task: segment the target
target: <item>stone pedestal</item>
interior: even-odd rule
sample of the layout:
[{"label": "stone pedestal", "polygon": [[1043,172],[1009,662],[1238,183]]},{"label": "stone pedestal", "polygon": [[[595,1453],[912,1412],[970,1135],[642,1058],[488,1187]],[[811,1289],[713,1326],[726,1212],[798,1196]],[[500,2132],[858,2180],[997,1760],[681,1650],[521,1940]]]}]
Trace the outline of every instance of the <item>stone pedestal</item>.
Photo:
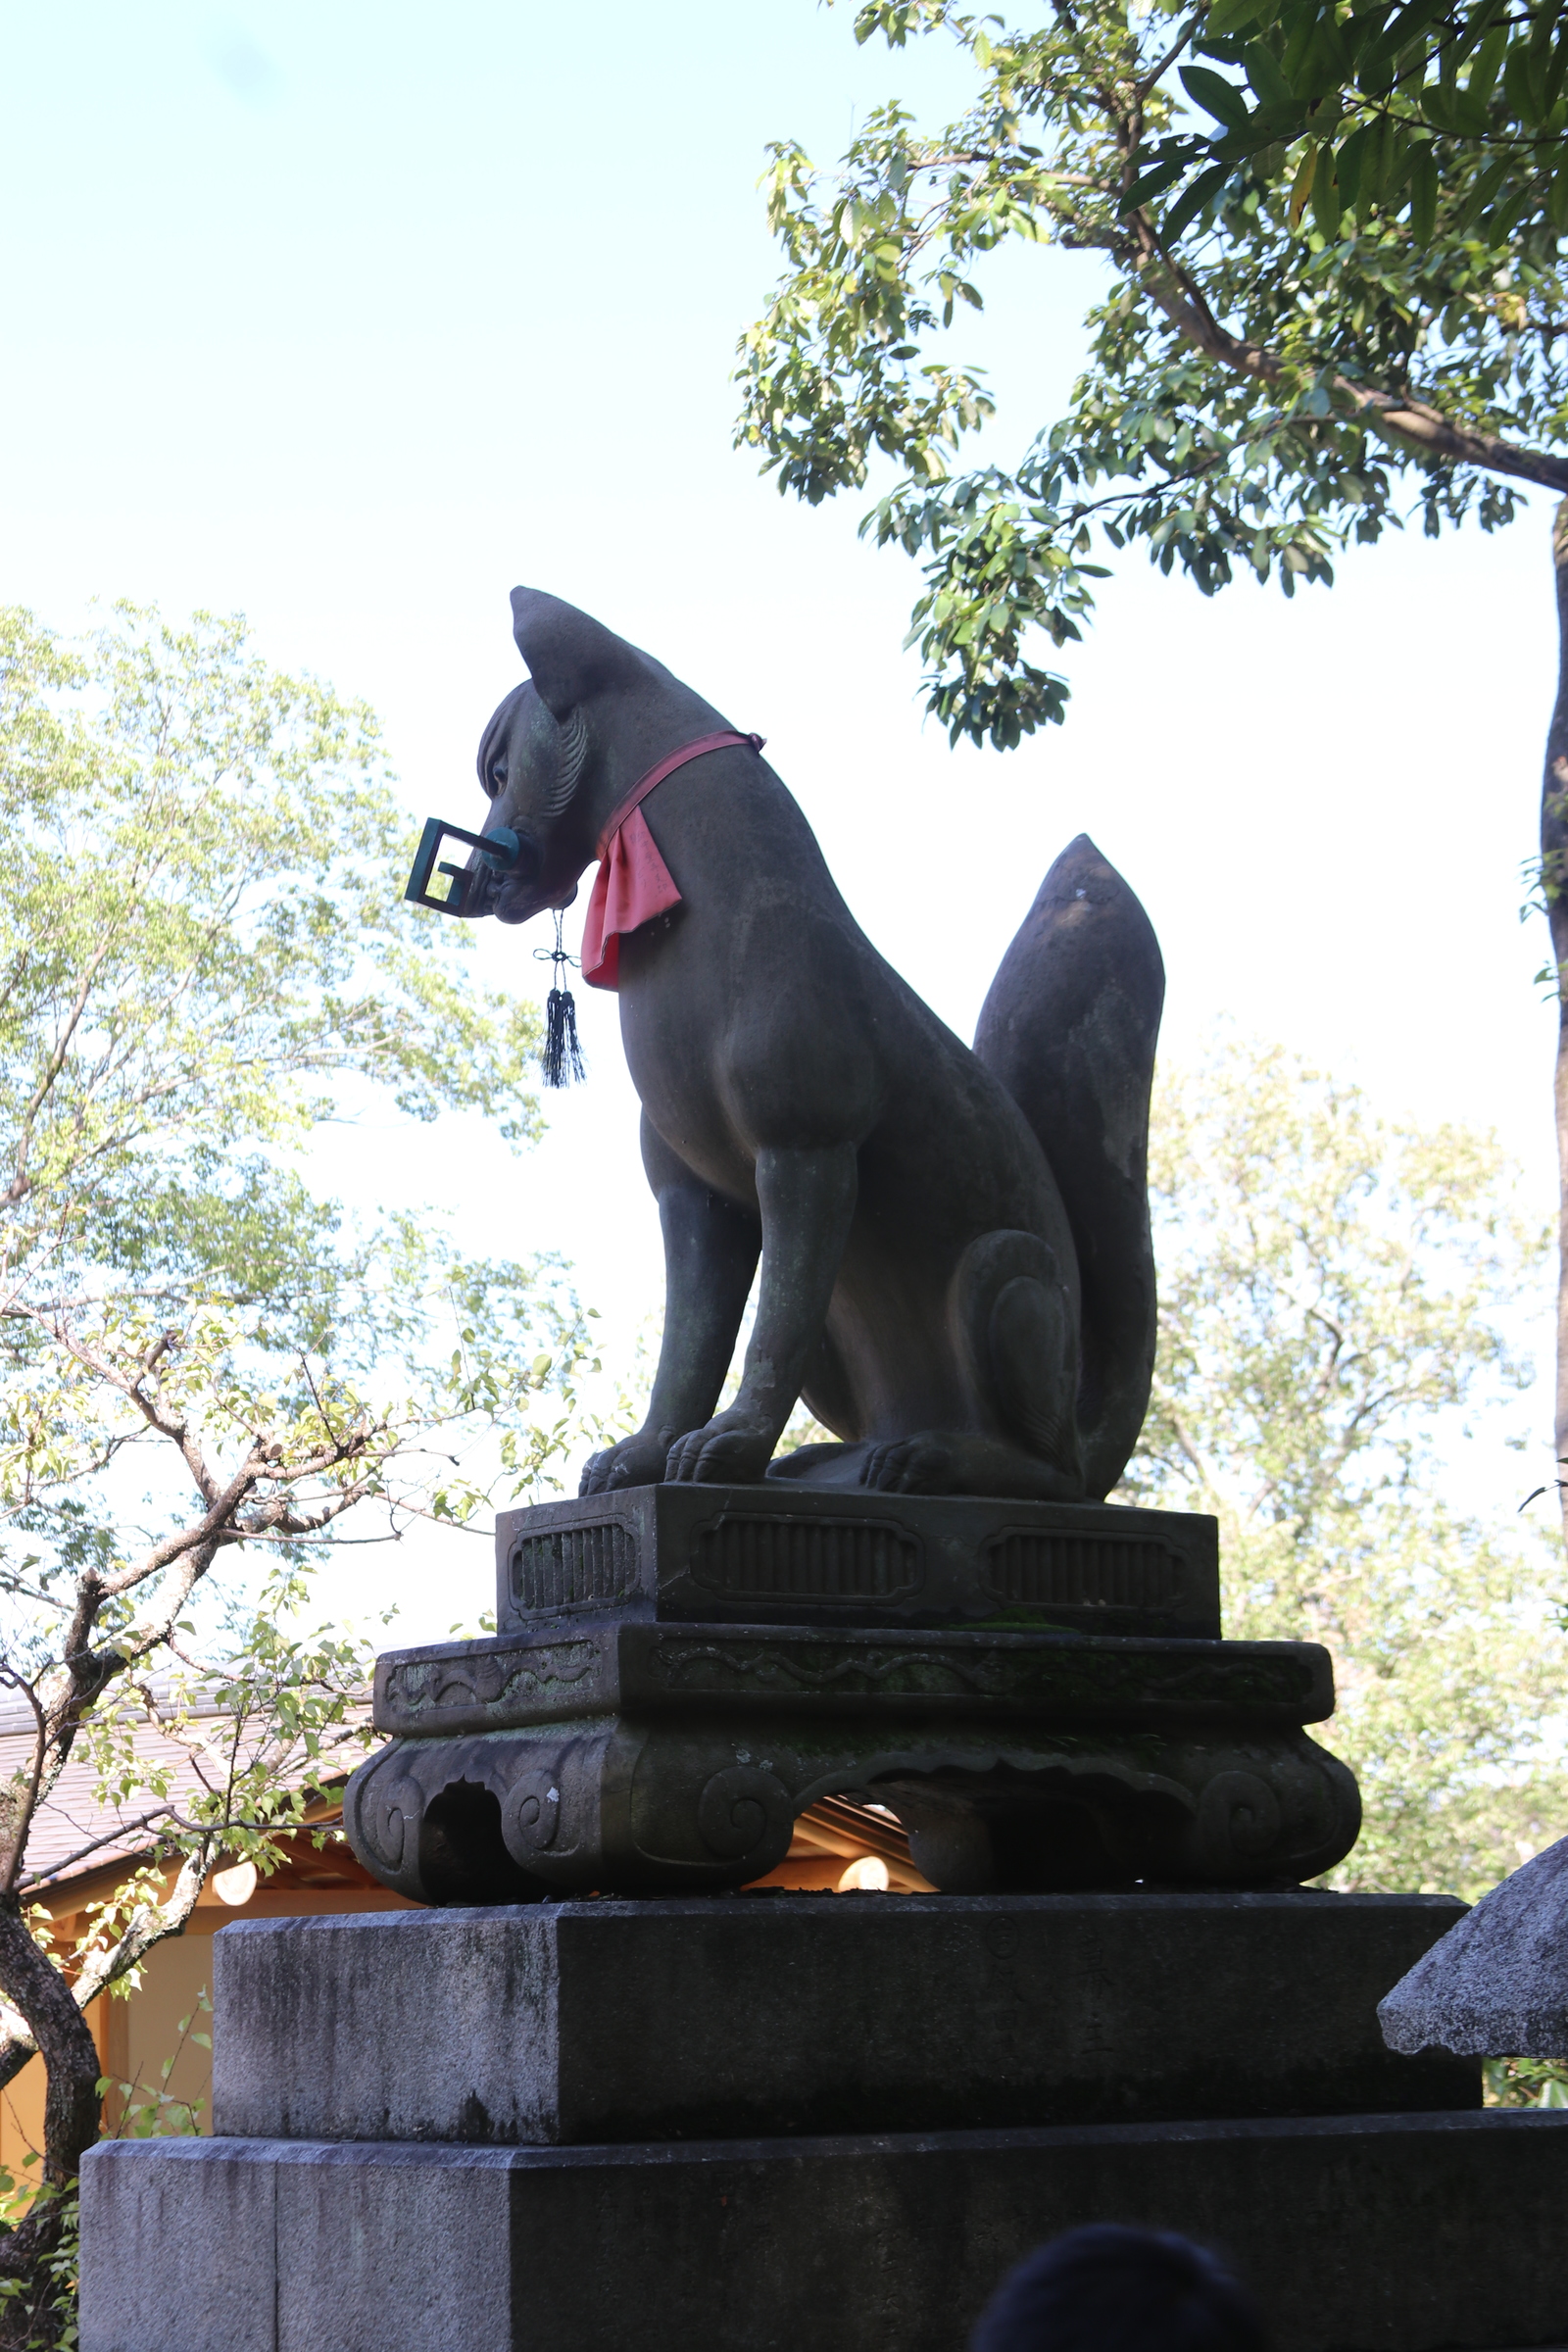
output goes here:
[{"label": "stone pedestal", "polygon": [[391,1740],[350,1783],[344,1819],[357,1855],[391,1887],[426,1902],[521,1902],[551,1894],[719,1890],[761,1878],[785,1856],[797,1815],[820,1796],[869,1790],[905,1824],[916,1870],[943,1892],[1129,1886],[1298,1884],[1332,1867],[1352,1845],[1360,1817],[1353,1777],[1304,1732],[1334,1709],[1329,1656],[1315,1644],[1221,1641],[1214,1521],[1123,1508],[812,1492],[776,1481],[752,1488],[658,1487],[514,1512],[499,1522],[496,1636],[386,1655],[377,1663],[375,1722]]},{"label": "stone pedestal", "polygon": [[1263,2299],[1276,2352],[1413,2352],[1568,2342],[1568,2266],[1559,2222],[1568,2192],[1568,2114],[1482,2110],[1474,2061],[1386,2050],[1376,2001],[1460,1915],[1443,1898],[1135,1891],[982,1898],[758,1894],[703,1899],[583,1902],[236,1925],[216,1937],[215,2138],[105,2143],[84,2168],[81,2352],[960,2352],[975,2314],[1009,2264],[1061,2228],[1106,2218],[1180,2230],[1227,2250]]},{"label": "stone pedestal", "polygon": [[[1002,2273],[1043,2238],[1091,2219],[1174,2228],[1228,2251],[1264,2300],[1277,2352],[1411,2352],[1568,2343],[1568,2113],[1482,2112],[1474,2060],[1385,2048],[1376,2004],[1460,1915],[1443,1898],[1328,1896],[1299,1890],[1354,1842],[1355,1782],[1304,1730],[1333,1711],[1328,1656],[1316,1645],[1222,1642],[1213,1522],[1139,1511],[813,1492],[660,1487],[515,1514],[500,1526],[497,1635],[381,1659],[375,1719],[390,1740],[349,1784],[344,1816],[357,1853],[388,1886],[445,1909],[232,1927],[216,1937],[215,2138],[104,2144],[83,2170],[82,2352],[956,2352]],[[781,1860],[801,1810],[838,1792],[895,1812],[934,1895],[731,1893]]]}]

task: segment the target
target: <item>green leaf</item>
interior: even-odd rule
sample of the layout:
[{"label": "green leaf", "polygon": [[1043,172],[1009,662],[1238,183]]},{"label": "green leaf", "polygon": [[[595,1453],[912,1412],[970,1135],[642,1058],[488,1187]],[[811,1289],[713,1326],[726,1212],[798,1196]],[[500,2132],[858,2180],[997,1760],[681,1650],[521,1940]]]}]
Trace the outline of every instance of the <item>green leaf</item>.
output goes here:
[{"label": "green leaf", "polygon": [[1507,52],[1502,71],[1502,84],[1505,101],[1520,122],[1529,122],[1533,111],[1528,50],[1524,41],[1518,41]]},{"label": "green leaf", "polygon": [[1458,135],[1460,126],[1453,94],[1437,82],[1426,86],[1419,92],[1419,102],[1426,121],[1441,132],[1450,135]]},{"label": "green leaf", "polygon": [[1180,78],[1190,97],[1207,113],[1231,129],[1241,129],[1247,123],[1249,113],[1245,98],[1237,86],[1210,69],[1200,66],[1180,68]]},{"label": "green leaf", "polygon": [[1568,24],[1565,24],[1554,47],[1544,80],[1544,90],[1547,112],[1555,108],[1568,80]]},{"label": "green leaf", "polygon": [[1408,0],[1408,4],[1396,12],[1361,61],[1361,74],[1375,74],[1381,66],[1394,61],[1402,49],[1447,9],[1451,0]]},{"label": "green leaf", "polygon": [[1352,0],[1352,16],[1342,27],[1348,49],[1353,59],[1363,56],[1374,42],[1379,39],[1393,13],[1391,0],[1371,0],[1371,4],[1356,5]]},{"label": "green leaf", "polygon": [[1430,145],[1424,145],[1413,155],[1410,171],[1410,191],[1411,233],[1419,250],[1429,247],[1434,234],[1439,191],[1439,176],[1437,161]]},{"label": "green leaf", "polygon": [[1559,235],[1568,234],[1568,163],[1564,163],[1553,174],[1545,208],[1548,220]]},{"label": "green leaf", "polygon": [[1461,233],[1466,233],[1480,219],[1494,200],[1501,185],[1511,169],[1511,157],[1505,155],[1493,163],[1479,175],[1459,213],[1455,225]]},{"label": "green leaf", "polygon": [[[1352,211],[1356,209],[1361,182],[1363,161],[1369,145],[1377,135],[1371,125],[1363,125],[1348,137],[1334,154],[1334,170],[1344,207]],[[1375,182],[1375,154],[1372,176]],[[1375,187],[1368,193],[1375,193]]]},{"label": "green leaf", "polygon": [[1331,151],[1323,150],[1312,183],[1311,202],[1314,223],[1330,243],[1338,238],[1341,221],[1341,194],[1334,169],[1334,161]]},{"label": "green leaf", "polygon": [[1451,101],[1451,113],[1461,135],[1470,140],[1479,141],[1486,136],[1491,126],[1490,111],[1485,101],[1474,94],[1469,88],[1454,91]]},{"label": "green leaf", "polygon": [[1350,58],[1334,17],[1330,12],[1318,20],[1309,48],[1298,74],[1293,78],[1293,86],[1300,96],[1316,101],[1340,90],[1350,76]]},{"label": "green leaf", "polygon": [[1248,44],[1243,54],[1243,63],[1250,82],[1260,103],[1265,107],[1295,110],[1298,100],[1271,50],[1263,42],[1253,41]]},{"label": "green leaf", "polygon": [[1120,198],[1117,209],[1122,216],[1139,208],[1149,199],[1161,193],[1182,176],[1188,168],[1188,159],[1163,163],[1134,180]]},{"label": "green leaf", "polygon": [[1467,87],[1467,95],[1472,102],[1484,107],[1491,96],[1509,44],[1509,25],[1504,22],[1491,27],[1482,41],[1471,68]]},{"label": "green leaf", "polygon": [[1200,174],[1161,220],[1161,235],[1166,244],[1174,244],[1205,207],[1219,192],[1229,177],[1231,167],[1223,162]]},{"label": "green leaf", "polygon": [[1216,0],[1206,19],[1204,29],[1205,37],[1224,38],[1252,26],[1267,23],[1275,13],[1278,0]]}]

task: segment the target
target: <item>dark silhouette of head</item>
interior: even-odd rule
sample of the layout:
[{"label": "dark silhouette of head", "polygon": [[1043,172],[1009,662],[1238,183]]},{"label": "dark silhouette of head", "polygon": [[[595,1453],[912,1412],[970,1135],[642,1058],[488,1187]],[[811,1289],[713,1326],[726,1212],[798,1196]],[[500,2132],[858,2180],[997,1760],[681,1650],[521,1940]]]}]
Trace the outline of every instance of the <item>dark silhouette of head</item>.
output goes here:
[{"label": "dark silhouette of head", "polygon": [[971,2352],[1265,2352],[1262,2319],[1251,2299],[1212,2254],[1177,2235],[1107,2225],[1081,2228],[1037,2250],[1005,2278],[982,2316],[971,2341]]}]

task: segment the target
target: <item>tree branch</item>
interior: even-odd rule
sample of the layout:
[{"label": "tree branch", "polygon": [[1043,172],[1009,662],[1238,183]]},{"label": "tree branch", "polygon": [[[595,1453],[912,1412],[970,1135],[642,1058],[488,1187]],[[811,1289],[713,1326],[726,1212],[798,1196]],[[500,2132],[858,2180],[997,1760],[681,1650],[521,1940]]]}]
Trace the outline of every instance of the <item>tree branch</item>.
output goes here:
[{"label": "tree branch", "polygon": [[[1568,461],[1456,425],[1433,405],[1408,394],[1395,394],[1361,385],[1336,370],[1330,378],[1334,391],[1376,432],[1418,455],[1442,463],[1467,465],[1568,493]],[[1268,384],[1277,383],[1288,371],[1277,353],[1229,332],[1214,317],[1193,276],[1166,251],[1149,215],[1140,208],[1131,217],[1138,270],[1151,296],[1185,342],[1240,377]]]}]

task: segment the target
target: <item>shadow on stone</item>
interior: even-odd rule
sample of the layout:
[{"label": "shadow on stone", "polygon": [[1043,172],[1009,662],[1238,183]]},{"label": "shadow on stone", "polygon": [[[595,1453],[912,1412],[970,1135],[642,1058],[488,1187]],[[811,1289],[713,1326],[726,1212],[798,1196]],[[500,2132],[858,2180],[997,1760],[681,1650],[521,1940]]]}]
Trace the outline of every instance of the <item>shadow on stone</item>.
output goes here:
[{"label": "shadow on stone", "polygon": [[493,1790],[466,1780],[448,1785],[424,1809],[418,1833],[419,1868],[436,1903],[462,1906],[522,1903],[540,1899],[548,1889],[514,1863],[503,1840],[500,1803]]}]

